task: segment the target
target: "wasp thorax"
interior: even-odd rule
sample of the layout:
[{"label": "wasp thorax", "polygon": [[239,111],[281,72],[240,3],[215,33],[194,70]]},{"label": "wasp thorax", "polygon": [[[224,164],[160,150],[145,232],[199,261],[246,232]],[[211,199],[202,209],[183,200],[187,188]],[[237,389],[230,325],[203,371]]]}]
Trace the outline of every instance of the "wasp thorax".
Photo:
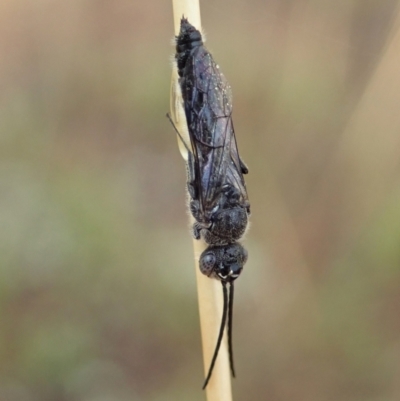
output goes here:
[{"label": "wasp thorax", "polygon": [[229,209],[223,209],[214,213],[212,217],[212,223],[209,229],[203,231],[204,240],[209,244],[214,245],[219,245],[231,243],[241,238],[245,233],[248,221],[248,217],[246,209],[242,207],[236,207]]}]

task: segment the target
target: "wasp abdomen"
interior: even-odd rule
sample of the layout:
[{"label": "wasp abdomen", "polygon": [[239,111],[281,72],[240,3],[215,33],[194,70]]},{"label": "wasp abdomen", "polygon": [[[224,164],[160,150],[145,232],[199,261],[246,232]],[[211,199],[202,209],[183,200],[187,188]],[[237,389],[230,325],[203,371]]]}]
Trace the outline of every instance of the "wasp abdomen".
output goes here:
[{"label": "wasp abdomen", "polygon": [[181,20],[181,27],[179,36],[176,37],[176,57],[178,69],[178,73],[180,77],[182,77],[184,68],[185,68],[188,58],[193,50],[203,45],[201,33],[190,24],[187,19],[183,18]]}]

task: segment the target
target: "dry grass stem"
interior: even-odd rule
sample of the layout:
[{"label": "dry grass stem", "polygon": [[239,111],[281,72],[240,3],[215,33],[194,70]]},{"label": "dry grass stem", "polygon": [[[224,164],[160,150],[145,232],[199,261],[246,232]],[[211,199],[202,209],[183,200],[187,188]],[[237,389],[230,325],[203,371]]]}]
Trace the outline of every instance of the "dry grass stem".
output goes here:
[{"label": "dry grass stem", "polygon": [[[222,314],[222,290],[220,282],[209,278],[201,274],[198,265],[199,256],[207,246],[203,241],[193,240],[198,295],[203,351],[204,367],[205,375],[207,373],[217,340],[218,332]],[[223,340],[211,379],[206,389],[207,401],[232,401],[230,374],[228,353],[226,335]],[[186,120],[182,105],[182,101],[180,89],[178,85],[178,77],[176,67],[174,64],[171,83],[171,116],[177,128],[184,139],[189,143]],[[181,17],[184,15],[195,26],[201,31],[200,9],[198,0],[173,0],[173,4],[175,35],[179,34]],[[178,137],[178,142],[181,154],[186,161],[188,153]],[[199,380],[199,390],[201,386],[201,380]]]}]

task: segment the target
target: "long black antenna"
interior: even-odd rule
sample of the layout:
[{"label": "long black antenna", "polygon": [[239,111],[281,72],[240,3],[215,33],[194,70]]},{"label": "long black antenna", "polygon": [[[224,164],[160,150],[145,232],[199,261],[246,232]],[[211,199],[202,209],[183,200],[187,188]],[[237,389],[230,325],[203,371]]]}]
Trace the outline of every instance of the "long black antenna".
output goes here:
[{"label": "long black antenna", "polygon": [[220,328],[216,346],[212,359],[208,373],[202,388],[204,390],[206,387],[211,377],[213,370],[218,354],[222,340],[225,327],[226,323],[228,308],[229,304],[228,303],[228,293],[227,289],[226,282],[222,281],[223,293],[223,313]]},{"label": "long black antenna", "polygon": [[190,154],[191,152],[191,151],[183,138],[179,132],[172,119],[169,113],[167,113],[166,116],[169,120],[173,127],[180,139],[186,149]]},{"label": "long black antenna", "polygon": [[229,356],[230,366],[231,372],[233,377],[235,377],[235,372],[233,358],[232,334],[232,321],[233,309],[234,291],[234,287],[233,282],[230,282],[229,296],[228,311],[228,346]]}]

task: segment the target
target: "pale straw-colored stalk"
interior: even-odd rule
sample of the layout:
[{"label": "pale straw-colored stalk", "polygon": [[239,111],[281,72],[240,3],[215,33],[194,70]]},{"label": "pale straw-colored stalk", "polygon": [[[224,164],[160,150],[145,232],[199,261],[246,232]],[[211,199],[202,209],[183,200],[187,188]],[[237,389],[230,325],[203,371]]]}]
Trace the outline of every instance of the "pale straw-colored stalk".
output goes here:
[{"label": "pale straw-colored stalk", "polygon": [[[204,371],[206,376],[208,371],[217,341],[218,333],[222,316],[223,305],[222,304],[222,288],[221,284],[218,280],[209,278],[201,274],[198,266],[199,256],[207,246],[202,240],[194,240],[193,243],[200,318],[203,351]],[[227,342],[225,334],[214,368],[212,376],[206,388],[207,401],[232,401],[230,371]],[[181,136],[185,139],[186,143],[190,144],[188,137],[186,119],[182,105],[182,99],[180,89],[178,83],[178,76],[175,64],[173,68],[171,84],[171,101],[170,105],[171,113],[171,117]],[[201,24],[199,0],[173,0],[174,26],[175,35],[179,34],[181,17],[185,16],[191,24],[201,31]],[[180,139],[178,138],[179,149],[184,159],[187,160],[187,152]],[[199,388],[200,390],[203,378],[199,377]]]}]

